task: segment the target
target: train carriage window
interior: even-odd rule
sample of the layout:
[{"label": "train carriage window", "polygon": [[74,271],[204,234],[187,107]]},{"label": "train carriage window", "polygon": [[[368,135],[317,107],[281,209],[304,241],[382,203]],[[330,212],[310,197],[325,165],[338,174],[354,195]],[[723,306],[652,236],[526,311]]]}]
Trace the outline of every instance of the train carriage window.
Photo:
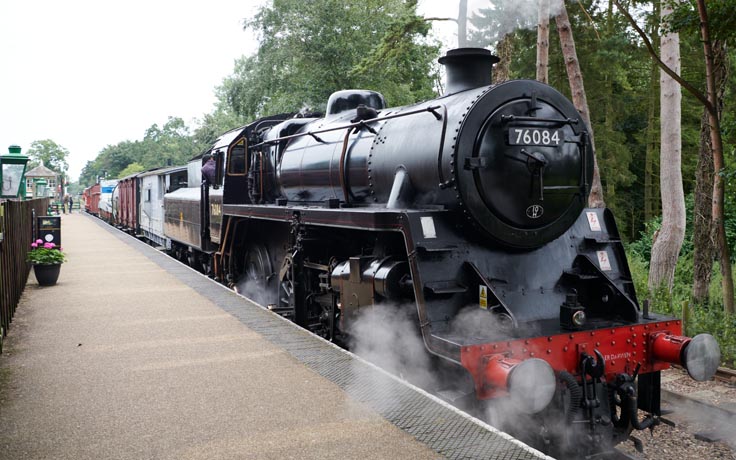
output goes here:
[{"label": "train carriage window", "polygon": [[228,160],[227,175],[246,175],[246,144],[245,139],[241,139],[232,146],[228,155]]}]

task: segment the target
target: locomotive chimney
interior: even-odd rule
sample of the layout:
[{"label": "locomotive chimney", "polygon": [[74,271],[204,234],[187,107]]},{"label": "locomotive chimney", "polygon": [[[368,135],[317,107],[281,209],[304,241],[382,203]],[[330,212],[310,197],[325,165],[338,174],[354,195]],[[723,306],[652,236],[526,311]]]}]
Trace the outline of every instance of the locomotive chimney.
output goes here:
[{"label": "locomotive chimney", "polygon": [[482,48],[459,48],[450,50],[445,55],[439,59],[439,63],[444,65],[446,69],[447,78],[445,95],[453,94],[458,92],[491,84],[492,70],[492,66],[501,60],[497,57],[492,55],[490,51]]}]

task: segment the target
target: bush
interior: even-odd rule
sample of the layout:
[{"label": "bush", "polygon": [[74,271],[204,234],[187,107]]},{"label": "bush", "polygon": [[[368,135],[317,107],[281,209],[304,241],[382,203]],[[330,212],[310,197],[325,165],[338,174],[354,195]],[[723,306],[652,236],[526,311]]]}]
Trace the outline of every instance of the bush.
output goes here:
[{"label": "bush", "polygon": [[714,264],[713,273],[709,289],[710,295],[710,303],[706,305],[693,305],[691,301],[693,272],[693,262],[691,258],[681,257],[678,261],[672,293],[665,288],[658,289],[654,292],[650,292],[647,286],[648,278],[648,262],[642,258],[638,251],[633,251],[627,248],[628,258],[634,284],[640,303],[645,299],[650,299],[650,309],[655,312],[683,319],[684,333],[691,337],[701,333],[708,333],[714,336],[721,348],[722,362],[729,367],[736,368],[736,315],[726,315],[723,311],[721,281],[721,276],[718,264]]}]

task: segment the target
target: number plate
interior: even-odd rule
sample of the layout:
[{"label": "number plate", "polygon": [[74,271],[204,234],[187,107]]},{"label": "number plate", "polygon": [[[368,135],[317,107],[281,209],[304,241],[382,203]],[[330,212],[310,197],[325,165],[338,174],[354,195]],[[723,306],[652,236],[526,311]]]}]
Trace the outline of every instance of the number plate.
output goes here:
[{"label": "number plate", "polygon": [[559,146],[564,142],[564,138],[562,130],[558,129],[530,128],[511,128],[508,132],[508,145],[523,145],[546,146]]}]

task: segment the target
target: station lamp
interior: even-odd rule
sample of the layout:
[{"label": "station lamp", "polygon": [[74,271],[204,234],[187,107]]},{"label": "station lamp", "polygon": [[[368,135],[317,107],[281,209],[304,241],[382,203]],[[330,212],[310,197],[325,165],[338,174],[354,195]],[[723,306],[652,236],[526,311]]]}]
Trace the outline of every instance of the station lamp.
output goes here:
[{"label": "station lamp", "polygon": [[46,179],[42,178],[41,178],[34,181],[34,198],[41,198],[46,197],[46,193],[47,183]]},{"label": "station lamp", "polygon": [[16,145],[9,146],[9,153],[4,155],[0,155],[0,166],[2,171],[2,175],[0,180],[1,188],[0,197],[5,198],[16,198],[20,196],[25,197],[25,175],[27,163],[29,159],[27,156],[21,154],[21,147]]}]

